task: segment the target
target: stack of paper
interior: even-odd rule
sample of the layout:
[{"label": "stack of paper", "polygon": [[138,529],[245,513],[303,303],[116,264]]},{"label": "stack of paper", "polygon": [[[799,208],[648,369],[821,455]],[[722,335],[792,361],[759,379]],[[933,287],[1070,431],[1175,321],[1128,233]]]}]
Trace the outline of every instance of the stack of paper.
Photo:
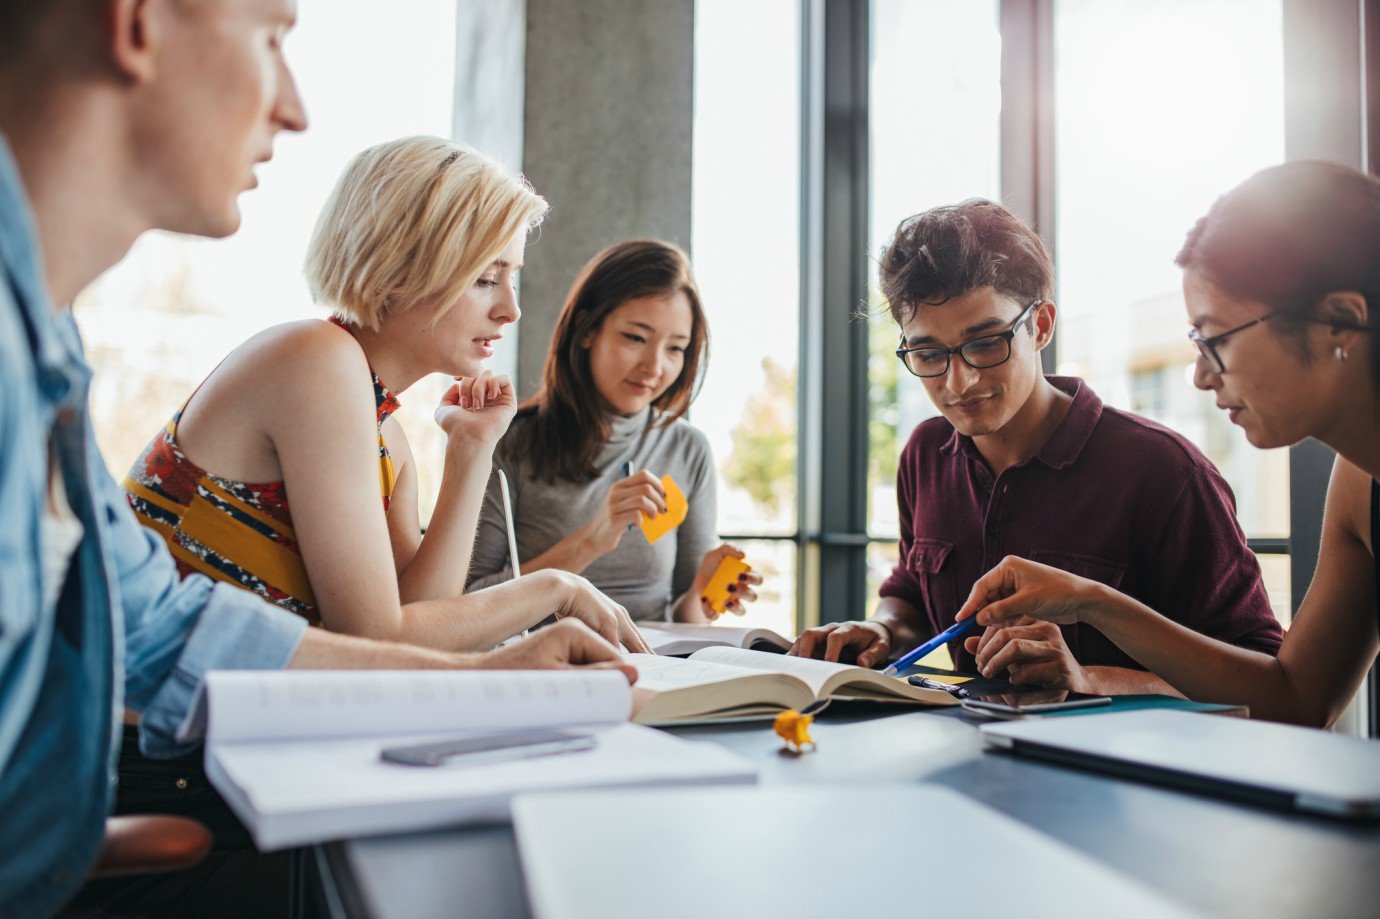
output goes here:
[{"label": "stack of paper", "polygon": [[[337,672],[223,671],[208,674],[209,728],[206,751],[207,775],[253,835],[259,849],[270,850],[340,838],[477,823],[507,822],[510,797],[519,792],[575,788],[754,782],[756,773],[748,763],[717,745],[688,741],[625,722],[631,709],[631,692],[622,674],[607,672]],[[379,760],[384,747],[547,726],[595,735],[598,743],[594,750],[492,764],[428,768],[397,765]]]}]

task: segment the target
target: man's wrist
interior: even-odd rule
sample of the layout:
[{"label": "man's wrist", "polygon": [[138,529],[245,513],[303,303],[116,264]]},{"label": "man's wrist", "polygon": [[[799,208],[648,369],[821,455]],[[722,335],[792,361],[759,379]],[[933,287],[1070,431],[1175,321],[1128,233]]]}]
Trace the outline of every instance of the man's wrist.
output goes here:
[{"label": "man's wrist", "polygon": [[1101,668],[1093,667],[1085,667],[1078,665],[1072,690],[1078,692],[1095,695],[1110,694],[1103,691],[1103,683],[1099,672]]},{"label": "man's wrist", "polygon": [[896,649],[896,637],[895,630],[892,624],[880,618],[874,618],[868,621],[870,625],[880,627],[885,634],[885,638],[894,651]]}]

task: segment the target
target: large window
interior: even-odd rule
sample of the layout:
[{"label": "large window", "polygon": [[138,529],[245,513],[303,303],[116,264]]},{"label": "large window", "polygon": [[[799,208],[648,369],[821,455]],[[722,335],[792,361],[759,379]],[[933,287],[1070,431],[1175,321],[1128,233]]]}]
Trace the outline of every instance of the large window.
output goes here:
[{"label": "large window", "polygon": [[[794,609],[784,579],[772,619],[791,615],[795,625],[865,615],[896,556],[895,462],[912,428],[935,413],[922,388],[899,371],[894,324],[878,303],[875,258],[900,219],[930,207],[978,196],[1003,200],[1050,241],[1057,261],[1059,330],[1053,370],[1084,377],[1108,404],[1141,413],[1184,433],[1222,469],[1238,498],[1240,522],[1258,552],[1276,614],[1289,620],[1291,550],[1289,451],[1257,452],[1190,382],[1192,361],[1174,254],[1188,228],[1218,195],[1254,171],[1285,159],[1284,0],[785,0],[750,4],[699,0],[697,9],[694,252],[715,322],[715,359],[695,419],[713,436],[723,472],[720,527],[741,535],[794,534],[789,544],[798,554]],[[841,310],[868,312],[863,334],[836,321]]]},{"label": "large window", "polygon": [[[279,136],[274,159],[259,170],[260,188],[242,197],[243,226],[231,239],[213,241],[156,233],[143,236],[125,259],[82,294],[75,312],[96,371],[92,403],[96,436],[114,476],[121,477],[146,444],[225,354],[255,333],[274,324],[324,315],[310,300],[300,269],[316,216],[348,158],[369,145],[411,134],[450,135],[455,55],[454,0],[395,0],[384,15],[368,0],[300,0],[300,26],[290,35],[286,48],[311,124],[306,134]],[[446,379],[419,382],[407,393],[399,419],[408,431],[419,465],[423,520],[428,519],[438,483],[443,439],[431,418]]]},{"label": "large window", "polygon": [[[1250,537],[1289,536],[1288,451],[1257,451],[1190,380],[1196,352],[1184,337],[1186,322],[1178,270],[1172,260],[1188,229],[1218,195],[1259,169],[1284,160],[1283,18],[1280,0],[1059,0],[1055,7],[1056,230],[1060,305],[1058,370],[1085,378],[1106,403],[1149,416],[1193,439],[1221,469],[1236,493],[1240,522]],[[1286,555],[1265,555],[1262,562],[1275,611],[1287,624],[1290,610],[1289,564]]]},{"label": "large window", "polygon": [[871,606],[877,589],[896,563],[899,528],[895,484],[897,459],[911,431],[921,421],[937,413],[918,380],[906,373],[894,354],[900,331],[879,300],[876,258],[900,220],[932,207],[973,197],[1000,198],[1001,44],[997,0],[875,0],[872,4],[872,43],[870,85],[869,299],[867,530],[874,538],[867,555],[867,601],[856,610],[859,615]]},{"label": "large window", "polygon": [[695,96],[692,255],[711,329],[711,361],[691,418],[710,440],[718,467],[718,524],[720,533],[733,538],[765,581],[742,623],[794,632],[797,619],[797,404],[800,192],[799,149],[800,50],[799,5],[795,0],[701,0],[696,5]]}]

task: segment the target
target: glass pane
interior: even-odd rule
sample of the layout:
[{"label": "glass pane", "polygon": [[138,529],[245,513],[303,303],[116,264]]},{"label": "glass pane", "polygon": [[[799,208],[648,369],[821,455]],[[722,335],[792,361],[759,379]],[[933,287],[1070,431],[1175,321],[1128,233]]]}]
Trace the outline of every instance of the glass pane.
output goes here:
[{"label": "glass pane", "polygon": [[785,636],[793,636],[799,629],[796,619],[796,544],[789,540],[741,540],[733,543],[744,552],[754,571],[763,577],[764,582],[758,589],[758,599],[747,606],[745,614],[741,617],[728,614],[718,621],[728,626],[769,628]]},{"label": "glass pane", "polygon": [[[312,125],[304,135],[279,135],[273,161],[259,169],[260,188],[242,197],[243,226],[231,239],[215,241],[146,233],[123,260],[79,298],[76,310],[96,373],[92,404],[97,439],[117,480],[195,387],[231,349],[271,324],[325,315],[310,300],[300,268],[317,214],[349,157],[374,143],[420,133],[450,136],[455,52],[455,6],[453,0],[397,0],[382,17],[368,0],[300,0],[301,25],[288,37],[286,50]],[[423,521],[429,516],[439,482],[442,438],[432,419],[443,377],[408,390],[399,419],[407,430],[419,468]]]},{"label": "glass pane", "polygon": [[1056,6],[1056,199],[1059,291],[1059,372],[1084,377],[1106,403],[1140,412],[1183,433],[1202,448],[1224,473],[1236,494],[1241,525],[1252,536],[1287,536],[1289,527],[1288,451],[1259,452],[1214,406],[1213,397],[1191,387],[1193,350],[1184,337],[1186,322],[1178,270],[1171,261],[1189,228],[1216,197],[1255,171],[1284,159],[1282,0],[1059,0]]},{"label": "glass pane", "polygon": [[[692,184],[693,257],[711,330],[711,362],[691,418],[709,439],[719,467],[718,522],[721,533],[794,534],[796,527],[796,376],[798,361],[799,272],[799,4],[793,0],[696,0],[694,151]],[[751,62],[751,66],[727,66],[726,62]]]},{"label": "glass pane", "polygon": [[1292,597],[1291,560],[1290,555],[1270,554],[1259,554],[1258,558],[1272,609],[1282,626],[1286,629],[1290,626],[1292,619]]},{"label": "glass pane", "polygon": [[[901,219],[929,208],[973,197],[999,198],[1000,68],[1001,44],[996,0],[874,0],[870,114],[871,183],[869,249],[876,256]],[[894,537],[898,532],[895,486],[896,461],[910,431],[919,422],[936,414],[920,383],[904,370],[894,353],[899,336],[895,324],[879,303],[874,269],[870,299],[868,519],[872,534]]]}]

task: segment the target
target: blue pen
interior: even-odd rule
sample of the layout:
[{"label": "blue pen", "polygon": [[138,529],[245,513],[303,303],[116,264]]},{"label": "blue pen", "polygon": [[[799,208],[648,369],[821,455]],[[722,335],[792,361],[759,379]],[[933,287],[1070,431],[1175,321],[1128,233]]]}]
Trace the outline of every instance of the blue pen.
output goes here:
[{"label": "blue pen", "polygon": [[881,672],[886,676],[895,676],[941,646],[964,635],[978,625],[976,615],[955,623],[955,624],[909,652],[887,667]]},{"label": "blue pen", "polygon": [[[633,464],[630,459],[622,464],[622,474],[623,478],[629,478],[633,473]],[[636,524],[629,524],[626,529],[629,532],[633,530]]]}]

